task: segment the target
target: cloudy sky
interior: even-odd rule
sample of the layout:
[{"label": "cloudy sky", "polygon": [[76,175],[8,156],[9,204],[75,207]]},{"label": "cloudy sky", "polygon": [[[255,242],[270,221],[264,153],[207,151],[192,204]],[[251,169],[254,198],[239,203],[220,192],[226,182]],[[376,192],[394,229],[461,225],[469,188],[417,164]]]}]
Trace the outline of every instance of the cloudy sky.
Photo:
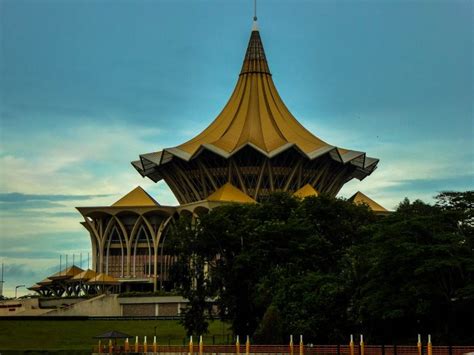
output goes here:
[{"label": "cloudy sky", "polygon": [[[5,262],[5,294],[12,295],[16,284],[30,285],[59,269],[59,255],[87,255],[90,246],[88,234],[79,223],[81,219],[74,206],[108,205],[140,184],[162,204],[175,204],[176,200],[164,183],[155,184],[140,177],[129,163],[143,153],[177,145],[198,133],[218,114],[233,90],[250,33],[253,4],[251,0],[126,0],[0,0],[0,261]],[[339,195],[347,198],[359,189],[388,208],[394,208],[405,196],[430,202],[439,191],[472,189],[474,184],[473,107],[473,2],[456,0],[345,0],[259,0],[259,21],[262,37],[275,83],[290,110],[311,131],[331,144],[364,151],[381,159],[378,169],[363,182],[354,181],[346,185]]]}]

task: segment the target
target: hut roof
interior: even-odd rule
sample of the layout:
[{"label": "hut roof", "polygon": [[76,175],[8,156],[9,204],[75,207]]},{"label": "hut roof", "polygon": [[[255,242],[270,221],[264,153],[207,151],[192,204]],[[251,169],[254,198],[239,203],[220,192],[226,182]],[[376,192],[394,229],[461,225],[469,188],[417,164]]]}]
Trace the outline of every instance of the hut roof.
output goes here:
[{"label": "hut roof", "polygon": [[153,199],[144,189],[139,186],[134,189],[121,198],[112,205],[114,207],[125,207],[146,206],[159,206],[158,202]]},{"label": "hut roof", "polygon": [[304,198],[310,196],[318,196],[319,194],[317,190],[312,186],[309,184],[307,184],[302,187],[299,190],[295,191],[293,195],[300,198]]},{"label": "hut roof", "polygon": [[239,189],[230,183],[226,183],[207,198],[208,201],[227,201],[231,202],[250,203],[255,203],[256,201]]},{"label": "hut roof", "polygon": [[389,212],[388,210],[361,192],[359,191],[352,196],[347,200],[358,205],[363,204],[367,205],[371,210],[377,213],[385,213]]}]

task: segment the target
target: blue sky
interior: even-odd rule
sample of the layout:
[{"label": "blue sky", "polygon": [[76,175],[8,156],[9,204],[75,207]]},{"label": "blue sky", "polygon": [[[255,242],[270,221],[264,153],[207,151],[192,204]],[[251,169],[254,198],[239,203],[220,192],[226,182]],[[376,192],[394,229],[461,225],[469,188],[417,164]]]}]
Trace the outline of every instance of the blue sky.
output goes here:
[{"label": "blue sky", "polygon": [[[88,253],[89,236],[79,223],[81,219],[74,206],[109,205],[136,186],[141,185],[162,204],[176,204],[175,199],[164,183],[155,184],[140,177],[128,163],[140,154],[179,144],[202,130],[220,111],[233,90],[250,34],[253,5],[251,0],[157,0],[153,1],[133,0],[0,0],[0,165],[0,260],[6,263],[6,293],[11,295],[16,284],[32,284],[58,269],[59,255]],[[474,180],[473,65],[473,1],[399,0],[329,1],[259,0],[259,26],[275,84],[290,110],[312,132],[332,144],[366,152],[381,159],[378,169],[364,181],[351,181],[339,194],[348,197],[359,189],[390,209],[405,197],[430,201],[439,191],[472,189]]]}]

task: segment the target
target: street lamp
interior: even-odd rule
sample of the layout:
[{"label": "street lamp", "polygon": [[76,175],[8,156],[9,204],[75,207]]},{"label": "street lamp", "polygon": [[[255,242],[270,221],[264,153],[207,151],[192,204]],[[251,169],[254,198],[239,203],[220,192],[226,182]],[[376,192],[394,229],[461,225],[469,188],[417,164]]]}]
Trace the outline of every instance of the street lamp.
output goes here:
[{"label": "street lamp", "polygon": [[17,292],[18,288],[25,287],[25,285],[17,285],[15,288],[15,299],[17,299]]}]

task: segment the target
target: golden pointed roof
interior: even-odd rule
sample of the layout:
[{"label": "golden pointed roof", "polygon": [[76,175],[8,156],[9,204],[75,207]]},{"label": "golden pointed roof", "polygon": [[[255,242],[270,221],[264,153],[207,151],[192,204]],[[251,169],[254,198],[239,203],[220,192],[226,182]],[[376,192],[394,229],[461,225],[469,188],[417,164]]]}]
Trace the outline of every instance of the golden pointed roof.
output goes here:
[{"label": "golden pointed roof", "polygon": [[304,198],[310,196],[318,196],[319,194],[317,190],[312,186],[310,184],[306,184],[298,190],[293,193],[293,195],[300,198]]},{"label": "golden pointed roof", "polygon": [[43,286],[52,284],[54,282],[51,279],[47,278],[46,278],[41,281],[37,282],[38,285]]},{"label": "golden pointed roof", "polygon": [[118,284],[119,282],[117,279],[107,274],[101,273],[99,274],[98,274],[87,282],[89,284]]},{"label": "golden pointed roof", "polygon": [[97,276],[98,274],[94,271],[90,269],[87,269],[76,275],[70,279],[68,280],[71,281],[86,281],[91,279]]},{"label": "golden pointed roof", "polygon": [[206,200],[211,201],[224,201],[244,203],[255,203],[256,201],[239,189],[230,183],[226,183],[221,187],[209,196]]},{"label": "golden pointed roof", "polygon": [[250,146],[267,157],[271,158],[293,147],[311,160],[327,154],[331,159],[343,164],[351,164],[359,169],[353,176],[362,179],[373,172],[378,164],[378,159],[367,157],[364,152],[348,150],[330,144],[314,135],[301,125],[288,109],[279,95],[272,78],[258,28],[254,26],[236,86],[229,100],[221,112],[210,125],[195,137],[180,145],[155,152],[140,155],[140,160],[131,163],[142,176],[148,176],[155,182],[161,180],[164,176],[155,169],[169,162],[176,157],[187,162],[199,155],[202,151],[207,150],[227,159],[246,146]]},{"label": "golden pointed roof", "polygon": [[67,279],[72,277],[82,272],[84,270],[74,265],[73,265],[60,271],[48,277],[48,279],[53,280],[53,281],[57,279]]},{"label": "golden pointed roof", "polygon": [[138,186],[113,204],[111,205],[114,207],[125,207],[146,206],[157,206],[159,205],[142,187]]},{"label": "golden pointed roof", "polygon": [[271,156],[292,146],[296,146],[303,152],[309,155],[316,152],[327,151],[335,148],[317,137],[304,128],[289,111],[281,99],[273,82],[261,40],[259,30],[253,30],[251,36],[237,84],[228,102],[222,111],[212,123],[201,133],[189,141],[176,147],[167,150],[172,153],[189,159],[202,147],[218,152],[224,155],[230,155],[244,146],[249,145],[267,155]]},{"label": "golden pointed roof", "polygon": [[368,206],[372,211],[377,212],[389,212],[389,211],[379,204],[361,192],[359,191],[347,200],[355,204],[359,205],[364,204]]}]

